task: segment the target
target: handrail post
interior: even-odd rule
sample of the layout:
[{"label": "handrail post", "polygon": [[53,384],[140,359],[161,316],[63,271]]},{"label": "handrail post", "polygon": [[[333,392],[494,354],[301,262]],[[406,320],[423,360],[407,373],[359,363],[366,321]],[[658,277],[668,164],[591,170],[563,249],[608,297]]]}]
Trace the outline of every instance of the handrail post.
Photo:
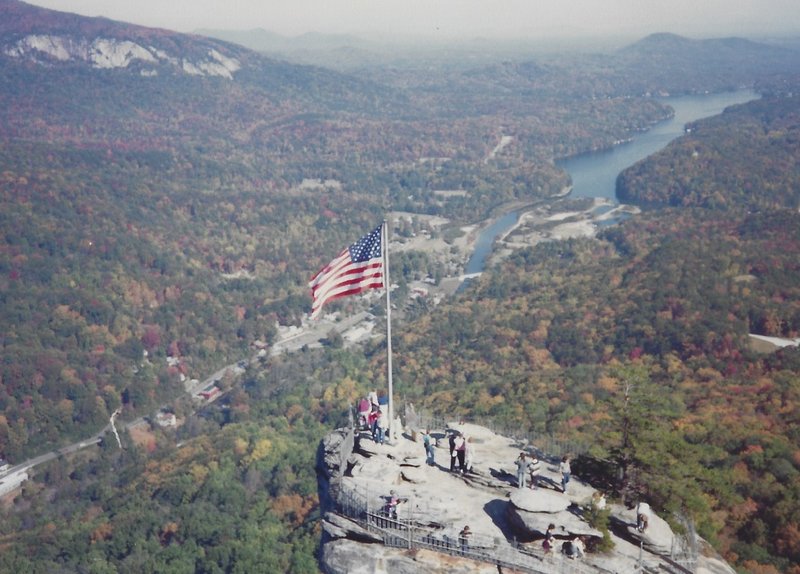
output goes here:
[{"label": "handrail post", "polygon": [[639,550],[638,567],[637,572],[642,572],[643,570],[643,541],[644,540],[640,539],[640,546]]}]

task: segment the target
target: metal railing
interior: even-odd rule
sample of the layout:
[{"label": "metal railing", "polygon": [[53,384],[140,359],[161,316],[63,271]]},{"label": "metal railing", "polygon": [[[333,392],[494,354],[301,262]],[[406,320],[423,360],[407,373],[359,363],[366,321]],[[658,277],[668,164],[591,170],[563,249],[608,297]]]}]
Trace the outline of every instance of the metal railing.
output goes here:
[{"label": "metal railing", "polygon": [[[496,434],[510,438],[518,442],[521,448],[527,448],[543,460],[557,461],[563,456],[568,454],[574,457],[589,452],[588,446],[579,442],[563,440],[552,434],[529,431],[524,432],[517,428],[511,428],[498,424],[492,418],[478,417],[467,421],[487,428]],[[674,536],[670,555],[665,566],[678,574],[695,571],[698,559],[697,536],[693,525],[690,521],[678,518],[686,529],[686,536]],[[423,409],[418,411],[406,404],[405,412],[407,425],[414,429],[447,430],[453,420],[462,421],[463,417],[445,417],[434,415]]]},{"label": "metal railing", "polygon": [[[578,560],[572,560],[559,553],[545,553],[540,547],[523,546],[498,540],[485,540],[474,534],[465,546],[455,539],[423,525],[433,523],[432,518],[420,513],[411,513],[412,504],[396,519],[369,507],[369,496],[341,487],[337,491],[336,502],[339,513],[354,520],[369,531],[381,537],[387,546],[402,548],[425,548],[535,574],[593,574],[611,572],[598,566],[585,564]],[[478,418],[467,421],[487,428],[496,434],[518,441],[521,449],[527,447],[544,460],[557,460],[566,454],[577,456],[588,451],[588,446],[572,441],[566,441],[545,433],[523,432],[496,424],[493,420]],[[666,563],[660,563],[659,569],[672,574],[690,574],[696,571],[698,551],[693,524],[683,520],[688,536],[674,536],[670,557],[661,557]],[[433,415],[424,410],[417,411],[405,404],[405,425],[415,430],[447,430],[453,420],[463,420],[458,417],[445,417]],[[350,430],[354,432],[354,410],[350,410]],[[649,567],[640,561],[638,572],[647,572]]]},{"label": "metal railing", "polygon": [[674,536],[668,564],[672,569],[668,571],[678,574],[693,573],[697,565],[699,550],[697,543],[697,535],[693,523],[690,521],[678,516],[678,520],[686,530],[686,536]]},{"label": "metal railing", "polygon": [[426,410],[417,410],[407,404],[405,408],[405,417],[407,426],[416,430],[428,429],[433,430],[448,430],[452,421],[464,420],[487,428],[497,435],[504,436],[517,442],[522,447],[528,447],[544,460],[556,460],[568,454],[574,457],[586,453],[589,449],[587,445],[574,441],[563,440],[550,433],[530,431],[522,431],[518,428],[509,427],[499,424],[491,418],[481,417],[466,419],[457,416],[447,417],[432,414]]},{"label": "metal railing", "polygon": [[396,517],[385,511],[382,506],[377,509],[371,508],[368,494],[340,485],[336,499],[336,509],[338,513],[351,519],[372,534],[380,538],[386,546],[407,549],[425,549],[491,564],[529,574],[596,574],[605,570],[569,558],[559,553],[546,554],[540,548],[519,546],[502,539],[472,533],[466,540],[458,535],[449,535],[444,527],[432,527],[433,517],[415,510],[413,504],[402,505]]}]

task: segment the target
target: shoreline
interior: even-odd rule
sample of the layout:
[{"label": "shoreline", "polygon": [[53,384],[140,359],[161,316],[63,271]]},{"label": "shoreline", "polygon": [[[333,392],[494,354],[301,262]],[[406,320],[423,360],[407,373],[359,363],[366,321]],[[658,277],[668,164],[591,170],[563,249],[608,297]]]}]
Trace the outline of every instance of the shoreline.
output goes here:
[{"label": "shoreline", "polygon": [[[401,240],[398,251],[419,250],[427,253],[446,269],[439,286],[426,281],[415,281],[409,285],[421,295],[452,295],[461,285],[466,268],[483,233],[500,219],[513,212],[519,212],[517,219],[493,241],[490,251],[483,265],[484,269],[505,259],[518,249],[534,246],[545,241],[555,241],[578,237],[595,237],[601,226],[618,217],[627,217],[639,213],[640,209],[634,206],[616,203],[606,198],[578,198],[571,202],[590,201],[588,206],[571,205],[569,195],[572,187],[565,187],[562,193],[547,198],[530,201],[515,201],[502,204],[493,209],[490,217],[480,221],[459,226],[462,235],[447,241],[442,236],[434,237],[426,234]],[[437,216],[427,216],[405,212],[392,212],[393,218],[406,217],[424,218],[438,231],[451,224],[451,220]]]}]

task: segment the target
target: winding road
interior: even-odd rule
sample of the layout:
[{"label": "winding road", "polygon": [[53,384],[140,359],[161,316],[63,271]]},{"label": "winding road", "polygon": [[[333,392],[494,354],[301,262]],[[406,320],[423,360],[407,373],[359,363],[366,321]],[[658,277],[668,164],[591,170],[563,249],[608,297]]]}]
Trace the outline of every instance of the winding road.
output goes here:
[{"label": "winding road", "polygon": [[[369,313],[361,312],[334,323],[323,320],[317,321],[302,328],[297,332],[276,342],[271,349],[271,355],[296,352],[305,346],[320,345],[322,340],[327,337],[331,329],[335,329],[341,333],[351,328],[369,317]],[[110,422],[90,437],[34,457],[12,466],[0,474],[0,481],[10,478],[19,473],[23,473],[35,467],[63,456],[70,455],[83,449],[98,445],[112,428]],[[224,366],[202,380],[187,387],[186,392],[193,397],[197,397],[201,391],[222,379],[229,373],[240,377],[245,371],[246,362],[239,362]],[[142,424],[146,417],[139,417],[130,421],[116,421],[118,430],[127,429]],[[255,356],[248,362],[254,362],[259,358]],[[162,405],[158,408],[163,408],[168,405]],[[204,404],[200,403],[198,408]]]}]

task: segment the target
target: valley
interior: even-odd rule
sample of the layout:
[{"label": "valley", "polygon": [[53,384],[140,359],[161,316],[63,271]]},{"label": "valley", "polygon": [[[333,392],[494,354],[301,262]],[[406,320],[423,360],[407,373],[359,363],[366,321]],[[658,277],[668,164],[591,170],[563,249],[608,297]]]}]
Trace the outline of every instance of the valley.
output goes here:
[{"label": "valley", "polygon": [[[123,450],[112,440],[43,462],[2,503],[0,572],[318,572],[321,508],[314,460],[322,437],[346,423],[355,400],[384,384],[387,370],[382,290],[329,303],[319,323],[308,322],[310,276],[383,218],[391,222],[395,396],[437,414],[485,420],[566,442],[589,444],[574,468],[621,506],[643,497],[663,516],[682,516],[742,573],[796,572],[798,485],[798,350],[753,351],[748,334],[791,340],[800,334],[797,89],[800,59],[790,43],[653,34],[607,52],[519,53],[485,49],[477,60],[454,48],[419,60],[397,51],[391,63],[354,57],[335,69],[297,64],[222,40],[47,10],[14,0],[0,0],[0,423],[0,456],[11,464],[89,443],[116,412]],[[680,138],[619,173],[620,203],[565,194],[573,182],[560,160],[634,139],[673,114],[661,96],[726,92],[745,89],[761,97],[692,123]],[[182,425],[152,428],[141,441],[124,427],[169,405]],[[203,409],[191,405],[185,390],[204,391],[221,377],[225,393]],[[500,241],[480,239],[487,226],[516,211]],[[492,253],[474,271],[465,267],[480,245]],[[238,371],[235,384],[220,371],[227,364]]]}]

